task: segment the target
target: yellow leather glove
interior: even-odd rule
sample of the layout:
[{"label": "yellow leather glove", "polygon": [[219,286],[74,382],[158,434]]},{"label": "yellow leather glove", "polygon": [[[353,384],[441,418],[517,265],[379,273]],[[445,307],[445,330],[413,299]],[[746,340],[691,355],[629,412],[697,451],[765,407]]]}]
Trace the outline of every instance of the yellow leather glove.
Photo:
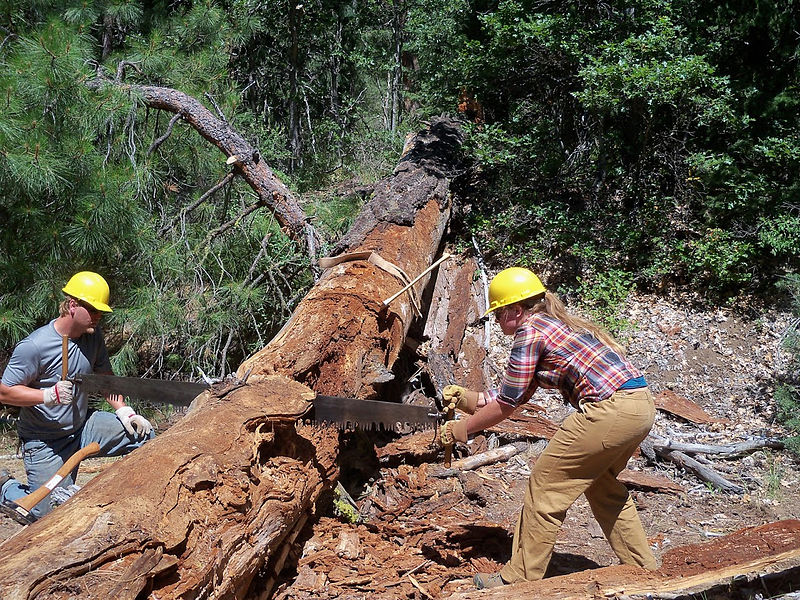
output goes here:
[{"label": "yellow leather glove", "polygon": [[454,408],[458,409],[469,414],[474,414],[479,397],[479,392],[473,391],[457,385],[446,385],[442,391],[445,407],[452,404]]},{"label": "yellow leather glove", "polygon": [[462,419],[457,421],[455,420],[446,421],[440,428],[439,442],[442,447],[450,446],[457,442],[467,443],[467,419]]}]

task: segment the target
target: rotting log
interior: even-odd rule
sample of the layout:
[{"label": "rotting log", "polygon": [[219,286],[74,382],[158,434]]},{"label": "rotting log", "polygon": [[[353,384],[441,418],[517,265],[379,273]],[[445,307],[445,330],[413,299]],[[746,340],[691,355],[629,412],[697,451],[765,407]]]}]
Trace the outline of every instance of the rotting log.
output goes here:
[{"label": "rotting log", "polygon": [[425,325],[424,336],[428,339],[420,349],[426,359],[425,368],[431,380],[439,391],[446,385],[453,383],[477,390],[488,389],[490,380],[488,350],[489,331],[488,322],[480,317],[486,312],[485,295],[475,275],[478,266],[473,258],[462,260],[455,259],[447,262],[439,268],[432,295],[428,317]]},{"label": "rotting log", "polygon": [[[265,348],[244,362],[237,371],[241,378],[248,372],[259,375],[282,373],[305,383],[320,393],[369,398],[376,397],[382,386],[396,378],[391,369],[402,349],[414,316],[411,292],[403,294],[386,306],[382,303],[405,285],[398,277],[367,260],[357,259],[341,262],[323,272],[319,280],[277,335]],[[356,219],[350,231],[334,248],[343,255],[373,252],[400,269],[411,279],[426,269],[436,259],[450,215],[449,181],[458,165],[461,134],[448,119],[437,119],[414,139],[391,177],[376,185],[373,196]],[[418,298],[430,279],[432,273],[412,287]],[[307,352],[308,346],[321,349],[319,355]]]},{"label": "rotting log", "polygon": [[786,520],[741,530],[713,541],[674,548],[664,555],[661,567],[655,572],[632,566],[613,566],[549,578],[535,582],[527,582],[486,590],[454,594],[449,598],[456,600],[543,598],[554,600],[583,600],[587,598],[619,598],[624,596],[678,594],[682,597],[700,593],[721,585],[730,585],[732,577],[749,573],[773,573],[796,568],[800,561],[800,520]]},{"label": "rotting log", "polygon": [[[326,271],[274,340],[240,367],[241,380],[215,387],[198,397],[188,415],[166,432],[97,476],[67,503],[0,545],[0,577],[3,600],[86,599],[245,599],[267,597],[300,523],[312,513],[322,492],[334,484],[337,476],[338,430],[301,423],[314,392],[342,395],[373,396],[394,366],[413,317],[407,294],[382,309],[381,301],[402,287],[395,277],[364,261],[351,261]],[[392,176],[376,188],[376,193],[362,211],[343,249],[375,251],[412,276],[426,267],[438,251],[450,212],[449,178],[455,171],[462,136],[454,123],[440,118],[418,135]],[[427,277],[416,284],[418,294],[427,284]]]}]

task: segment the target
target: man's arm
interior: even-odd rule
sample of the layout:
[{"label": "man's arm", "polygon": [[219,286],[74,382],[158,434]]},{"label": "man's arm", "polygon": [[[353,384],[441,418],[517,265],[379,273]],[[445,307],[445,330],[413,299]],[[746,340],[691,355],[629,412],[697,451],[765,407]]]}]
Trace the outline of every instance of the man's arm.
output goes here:
[{"label": "man's arm", "polygon": [[35,406],[43,403],[43,393],[41,389],[37,389],[22,385],[6,386],[0,382],[0,403],[12,406]]}]

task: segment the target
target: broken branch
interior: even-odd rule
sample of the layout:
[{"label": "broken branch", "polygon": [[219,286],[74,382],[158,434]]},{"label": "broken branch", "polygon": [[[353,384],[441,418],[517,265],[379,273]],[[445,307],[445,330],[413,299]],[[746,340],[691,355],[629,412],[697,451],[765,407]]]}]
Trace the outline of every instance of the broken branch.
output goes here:
[{"label": "broken branch", "polygon": [[719,455],[729,458],[734,458],[742,456],[759,449],[768,448],[781,450],[785,447],[784,443],[779,440],[770,438],[753,440],[734,444],[718,445],[695,444],[678,442],[653,436],[654,440],[653,447],[659,452],[678,451],[691,454],[708,454]]},{"label": "broken branch", "polygon": [[723,490],[739,494],[745,492],[742,487],[727,480],[714,470],[702,464],[698,461],[679,451],[666,451],[655,449],[660,455],[681,467],[689,470],[696,474],[702,480],[710,483]]},{"label": "broken branch", "polygon": [[448,477],[456,475],[460,472],[475,469],[479,467],[507,460],[529,448],[527,442],[514,442],[488,451],[455,461],[451,468],[436,470],[429,470],[428,475],[440,478]]}]

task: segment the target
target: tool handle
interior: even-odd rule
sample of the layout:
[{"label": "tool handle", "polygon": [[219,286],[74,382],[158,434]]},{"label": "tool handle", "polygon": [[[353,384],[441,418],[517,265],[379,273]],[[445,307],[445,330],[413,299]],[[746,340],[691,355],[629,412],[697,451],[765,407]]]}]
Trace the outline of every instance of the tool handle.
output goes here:
[{"label": "tool handle", "polygon": [[68,379],[68,343],[69,337],[66,335],[62,335],[62,369],[61,380],[64,381]]},{"label": "tool handle", "polygon": [[444,253],[440,258],[428,267],[399,291],[383,301],[383,304],[387,306],[398,297],[411,287],[425,275],[436,267],[445,260],[451,257],[452,255],[448,253]]},{"label": "tool handle", "polygon": [[[444,465],[446,468],[450,468],[452,460],[453,443],[445,446],[444,451],[445,451],[444,458]],[[455,415],[455,409],[449,408],[446,414],[446,420],[453,420]]]},{"label": "tool handle", "polygon": [[73,470],[79,465],[82,460],[99,452],[101,448],[97,442],[92,443],[74,453],[57,471],[48,481],[33,492],[14,502],[19,506],[28,511],[32,510],[41,501]]}]

